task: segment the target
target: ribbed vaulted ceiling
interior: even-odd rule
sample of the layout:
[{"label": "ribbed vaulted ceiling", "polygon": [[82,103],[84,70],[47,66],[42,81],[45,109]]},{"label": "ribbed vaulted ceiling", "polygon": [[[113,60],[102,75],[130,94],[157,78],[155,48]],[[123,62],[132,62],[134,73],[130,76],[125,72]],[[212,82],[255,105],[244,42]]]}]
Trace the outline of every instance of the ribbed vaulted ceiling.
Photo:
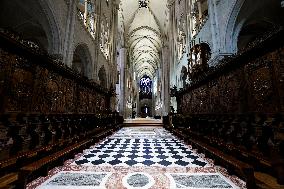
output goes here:
[{"label": "ribbed vaulted ceiling", "polygon": [[[161,37],[164,30],[164,26],[162,29],[161,25],[165,26],[167,21],[166,18],[167,11],[166,4],[167,0],[149,0],[149,7],[139,7],[138,0],[121,0],[121,9],[123,17],[123,21],[125,29],[127,35],[126,40],[127,47],[129,48],[130,62],[139,79],[144,76],[142,75],[147,75],[153,79],[155,75],[161,61],[160,56],[162,41]],[[152,10],[157,10],[157,14],[155,11]]]}]

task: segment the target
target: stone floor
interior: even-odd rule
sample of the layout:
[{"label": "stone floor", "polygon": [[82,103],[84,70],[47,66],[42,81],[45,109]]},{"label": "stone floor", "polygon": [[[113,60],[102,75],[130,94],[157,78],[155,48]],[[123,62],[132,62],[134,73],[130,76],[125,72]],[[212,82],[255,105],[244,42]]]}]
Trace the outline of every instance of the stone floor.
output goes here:
[{"label": "stone floor", "polygon": [[115,189],[125,188],[130,189],[164,189],[169,188],[173,189],[178,188],[178,189],[225,188],[245,188],[244,182],[235,176],[229,176],[224,168],[220,167],[214,165],[212,160],[205,158],[203,154],[199,154],[193,149],[160,127],[136,127],[131,128],[123,128],[116,133],[88,149],[84,150],[83,154],[77,154],[75,159],[66,161],[64,166],[56,168],[50,171],[48,176],[39,178],[28,185],[28,189],[36,188],[41,189],[97,189],[104,189],[102,188]]}]

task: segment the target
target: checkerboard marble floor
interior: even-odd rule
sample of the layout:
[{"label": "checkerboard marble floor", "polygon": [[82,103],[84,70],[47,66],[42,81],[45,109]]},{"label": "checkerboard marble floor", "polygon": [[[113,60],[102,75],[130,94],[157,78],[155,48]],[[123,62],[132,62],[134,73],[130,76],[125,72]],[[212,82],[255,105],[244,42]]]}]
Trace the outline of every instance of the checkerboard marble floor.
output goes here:
[{"label": "checkerboard marble floor", "polygon": [[134,127],[132,128],[123,128],[116,133],[88,149],[84,150],[83,154],[78,154],[75,159],[65,162],[64,166],[56,168],[49,173],[48,177],[43,177],[36,180],[29,184],[28,188],[48,189],[81,188],[109,188],[113,189],[120,188],[138,189],[159,188],[245,188],[244,182],[235,176],[229,176],[224,168],[214,166],[212,160],[204,158],[204,154],[199,154],[193,149],[162,128],[158,127]]}]

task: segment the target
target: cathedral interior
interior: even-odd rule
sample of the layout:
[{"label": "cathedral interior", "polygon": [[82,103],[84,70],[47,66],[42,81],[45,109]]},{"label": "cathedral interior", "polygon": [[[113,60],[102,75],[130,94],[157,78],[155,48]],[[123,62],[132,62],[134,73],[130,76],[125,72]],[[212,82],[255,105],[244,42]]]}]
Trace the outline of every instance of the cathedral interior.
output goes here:
[{"label": "cathedral interior", "polygon": [[206,189],[237,188],[284,189],[284,0],[20,0],[0,0],[0,189],[7,189],[125,189]]}]

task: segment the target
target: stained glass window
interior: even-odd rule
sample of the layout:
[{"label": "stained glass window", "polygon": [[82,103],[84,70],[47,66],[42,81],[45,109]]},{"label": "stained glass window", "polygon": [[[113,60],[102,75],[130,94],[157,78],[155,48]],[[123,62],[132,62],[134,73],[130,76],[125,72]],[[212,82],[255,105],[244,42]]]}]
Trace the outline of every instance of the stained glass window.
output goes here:
[{"label": "stained glass window", "polygon": [[149,76],[145,75],[140,79],[140,92],[144,93],[148,94],[146,93],[151,93],[152,91],[152,81]]},{"label": "stained glass window", "polygon": [[148,8],[149,0],[139,0],[139,6],[140,8],[145,7],[143,8]]}]

